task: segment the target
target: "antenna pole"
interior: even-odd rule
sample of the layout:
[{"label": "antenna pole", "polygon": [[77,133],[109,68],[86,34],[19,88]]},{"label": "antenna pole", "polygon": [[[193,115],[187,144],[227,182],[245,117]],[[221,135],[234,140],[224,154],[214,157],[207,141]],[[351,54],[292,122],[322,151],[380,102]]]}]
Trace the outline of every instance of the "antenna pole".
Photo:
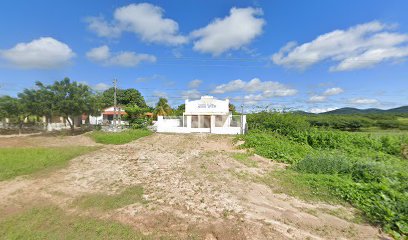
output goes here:
[{"label": "antenna pole", "polygon": [[114,88],[114,112],[113,121],[114,129],[116,132],[117,122],[116,124],[117,112],[116,113],[117,105],[117,80],[115,79],[113,80]]}]

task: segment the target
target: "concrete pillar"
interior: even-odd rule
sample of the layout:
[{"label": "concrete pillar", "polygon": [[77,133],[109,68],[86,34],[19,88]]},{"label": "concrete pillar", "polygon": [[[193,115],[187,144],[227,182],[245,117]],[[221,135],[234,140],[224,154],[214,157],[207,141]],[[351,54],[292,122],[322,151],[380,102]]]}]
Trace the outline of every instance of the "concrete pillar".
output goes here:
[{"label": "concrete pillar", "polygon": [[191,125],[192,117],[193,116],[189,115],[187,117],[187,128],[191,128]]},{"label": "concrete pillar", "polygon": [[210,127],[212,133],[212,129],[216,128],[215,127],[215,115],[211,115],[210,118],[211,122],[210,123]]}]

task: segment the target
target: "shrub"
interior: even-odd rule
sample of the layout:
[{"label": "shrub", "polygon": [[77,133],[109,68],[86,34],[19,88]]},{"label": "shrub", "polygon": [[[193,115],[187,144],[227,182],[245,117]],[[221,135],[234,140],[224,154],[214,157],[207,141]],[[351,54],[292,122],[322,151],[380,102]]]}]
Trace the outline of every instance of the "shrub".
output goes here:
[{"label": "shrub", "polygon": [[294,163],[302,159],[313,151],[311,147],[307,145],[294,142],[284,137],[274,133],[251,133],[242,137],[245,142],[242,146],[249,148],[253,148],[256,153],[262,156],[279,161],[287,163]]},{"label": "shrub", "polygon": [[293,132],[303,131],[309,128],[310,124],[306,120],[304,116],[297,114],[290,113],[286,113],[268,112],[264,111],[259,113],[254,114],[250,114],[247,116],[248,128],[250,130],[272,131],[283,135],[287,135]]},{"label": "shrub", "polygon": [[370,161],[372,162],[356,162],[353,167],[351,172],[353,180],[359,182],[359,181],[366,182],[381,182],[383,179],[387,174],[387,170],[384,164],[379,162],[374,162]]},{"label": "shrub", "polygon": [[312,155],[307,156],[293,166],[293,169],[300,172],[318,174],[341,174],[350,173],[352,166],[352,164],[350,160],[344,156],[340,155],[335,155],[328,153],[324,154]]}]

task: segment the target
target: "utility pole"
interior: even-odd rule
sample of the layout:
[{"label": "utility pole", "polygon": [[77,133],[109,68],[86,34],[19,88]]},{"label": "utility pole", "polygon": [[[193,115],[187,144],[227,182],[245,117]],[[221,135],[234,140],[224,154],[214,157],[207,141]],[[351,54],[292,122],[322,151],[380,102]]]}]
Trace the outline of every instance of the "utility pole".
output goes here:
[{"label": "utility pole", "polygon": [[242,102],[241,107],[241,134],[244,134],[243,117],[244,105]]},{"label": "utility pole", "polygon": [[114,88],[114,112],[113,119],[114,131],[116,131],[116,121],[117,115],[116,111],[117,107],[117,80],[115,79],[113,80]]}]

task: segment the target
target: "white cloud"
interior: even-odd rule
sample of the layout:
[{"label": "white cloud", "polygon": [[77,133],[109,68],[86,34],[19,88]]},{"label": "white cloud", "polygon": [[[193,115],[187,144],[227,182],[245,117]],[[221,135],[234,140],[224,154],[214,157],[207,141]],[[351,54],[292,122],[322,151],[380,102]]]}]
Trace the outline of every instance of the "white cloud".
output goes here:
[{"label": "white cloud", "polygon": [[162,8],[148,3],[142,3],[138,4],[132,4],[122,7],[116,9],[114,13],[114,19],[110,24],[101,17],[91,17],[87,18],[88,28],[99,36],[108,37],[118,37],[123,32],[131,32],[139,36],[142,40],[146,42],[167,44],[170,45],[177,45],[187,43],[188,38],[179,34],[179,27],[177,22],[171,19],[163,17],[164,11]]},{"label": "white cloud", "polygon": [[136,66],[142,62],[152,62],[150,63],[156,62],[156,58],[154,55],[146,54],[136,54],[135,52],[125,51],[120,52],[112,54],[108,46],[102,46],[100,47],[94,48],[86,53],[87,58],[94,62],[98,62],[106,66],[113,66],[132,67]]},{"label": "white cloud", "polygon": [[326,96],[316,95],[314,95],[310,97],[308,101],[313,103],[320,102],[325,102],[327,98]]},{"label": "white cloud", "polygon": [[197,99],[201,97],[201,93],[196,89],[192,89],[190,90],[182,91],[182,93],[181,94],[184,99]]},{"label": "white cloud", "polygon": [[212,93],[217,94],[222,94],[228,92],[232,92],[242,90],[245,88],[246,84],[247,83],[239,79],[238,80],[234,80],[227,83],[216,86]]},{"label": "white cloud", "polygon": [[333,87],[335,88],[330,88],[324,91],[322,95],[313,95],[309,98],[308,102],[312,103],[325,102],[327,99],[327,97],[337,95],[343,93],[344,91],[343,89],[338,87]]},{"label": "white cloud", "polygon": [[105,83],[99,83],[94,86],[92,88],[97,91],[104,91],[110,88],[111,86]]},{"label": "white cloud", "polygon": [[272,56],[272,61],[276,64],[292,68],[304,69],[321,61],[330,60],[338,64],[330,67],[330,71],[345,71],[370,67],[387,60],[401,60],[408,56],[408,34],[403,34],[395,32],[390,32],[396,27],[376,21],[366,23],[354,26],[346,30],[336,30],[319,36],[313,41],[298,45],[294,42],[290,42],[279,51]]},{"label": "white cloud", "polygon": [[254,78],[247,82],[239,79],[231,81],[227,83],[216,86],[212,92],[212,93],[217,94],[221,94],[229,92],[243,91],[253,93],[258,92],[262,93],[262,96],[266,98],[271,97],[276,97],[291,96],[296,94],[297,90],[289,87],[283,84],[278,82],[268,81],[262,81],[258,78]]},{"label": "white cloud", "polygon": [[335,110],[338,108],[333,107],[329,107],[327,108],[313,108],[309,109],[310,114],[311,113],[315,113],[316,114]]},{"label": "white cloud", "polygon": [[350,99],[349,102],[350,104],[359,105],[372,105],[377,104],[380,102],[376,99],[364,98],[352,98],[354,99]]},{"label": "white cloud", "polygon": [[203,80],[196,79],[191,81],[190,81],[188,85],[189,88],[197,88],[201,85],[202,81]]},{"label": "white cloud", "polygon": [[323,94],[325,96],[331,96],[340,94],[344,92],[344,90],[343,89],[338,87],[333,87],[335,88],[330,88],[326,90]]},{"label": "white cloud", "polygon": [[43,37],[27,43],[19,43],[10,49],[0,51],[0,56],[14,66],[19,68],[32,69],[45,69],[58,68],[69,64],[71,59],[75,56],[75,54],[68,45],[50,37]]},{"label": "white cloud", "polygon": [[111,38],[118,37],[121,35],[122,29],[118,26],[114,24],[110,24],[102,17],[89,17],[85,19],[88,24],[89,24],[88,27],[91,31],[96,33],[99,37],[107,37]]},{"label": "white cloud", "polygon": [[222,19],[216,19],[205,27],[194,31],[191,33],[191,37],[195,39],[194,46],[194,50],[205,53],[210,53],[216,56],[221,54],[226,51],[239,49],[248,44],[256,37],[262,33],[262,28],[266,22],[262,18],[257,17],[262,15],[262,9],[248,8],[232,8],[230,11],[230,15]]},{"label": "white cloud", "polygon": [[237,98],[236,97],[236,101],[241,102],[243,101],[246,105],[251,105],[256,104],[260,101],[264,100],[266,98],[261,94],[251,94],[249,95],[245,95],[243,99]]},{"label": "white cloud", "polygon": [[102,61],[107,60],[110,56],[110,50],[108,46],[104,45],[104,46],[99,47],[91,49],[91,50],[86,53],[87,58],[93,61]]}]

